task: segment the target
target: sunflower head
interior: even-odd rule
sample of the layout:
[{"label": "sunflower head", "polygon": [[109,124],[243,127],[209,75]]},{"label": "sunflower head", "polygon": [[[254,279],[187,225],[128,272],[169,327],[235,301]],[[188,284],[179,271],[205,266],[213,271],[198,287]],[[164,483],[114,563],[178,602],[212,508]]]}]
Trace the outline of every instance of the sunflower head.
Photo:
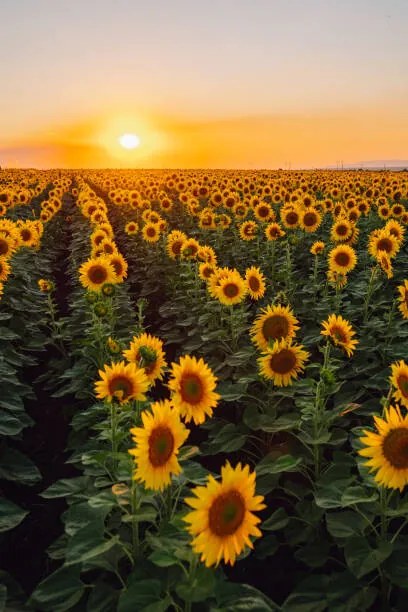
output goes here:
[{"label": "sunflower head", "polygon": [[221,480],[217,482],[211,475],[208,479],[208,484],[204,486],[199,486],[192,490],[194,497],[186,498],[185,502],[194,509],[186,515],[184,520],[187,524],[187,529],[193,537],[192,546],[194,551],[201,555],[201,559],[208,567],[219,564],[221,560],[232,565],[234,564],[237,556],[244,550],[245,546],[253,547],[250,536],[258,537],[262,535],[257,525],[261,520],[253,513],[265,508],[263,496],[255,496],[255,473],[250,471],[249,466],[242,467],[240,463],[234,468],[227,462],[221,471]]},{"label": "sunflower head", "polygon": [[277,306],[269,306],[262,310],[259,316],[255,320],[252,326],[251,331],[252,340],[260,350],[265,350],[277,340],[293,338],[299,328],[298,321],[289,306],[275,305]]},{"label": "sunflower head", "polygon": [[391,372],[390,382],[393,386],[395,390],[393,396],[397,401],[405,407],[408,408],[408,364],[402,360],[391,365],[392,374]]},{"label": "sunflower head", "polygon": [[402,415],[399,406],[385,408],[385,413],[383,418],[375,416],[374,420],[376,432],[365,430],[363,435],[360,439],[363,448],[358,451],[360,455],[368,460],[364,463],[372,471],[376,471],[374,478],[378,484],[387,488],[403,490],[408,483],[408,414]]},{"label": "sunflower head", "polygon": [[351,357],[358,342],[357,340],[353,339],[355,332],[352,328],[350,323],[341,316],[339,315],[331,314],[328,319],[322,322],[322,328],[321,335],[325,336],[331,339],[335,346],[339,347],[345,351],[348,357]]},{"label": "sunflower head", "polygon": [[305,351],[302,345],[292,344],[290,340],[276,340],[274,345],[268,349],[258,360],[261,375],[265,378],[273,381],[276,386],[287,386],[293,384],[293,382],[304,369],[304,365],[310,354]]},{"label": "sunflower head", "polygon": [[121,404],[127,403],[132,400],[144,401],[146,398],[145,394],[149,386],[149,382],[143,369],[137,367],[132,363],[125,364],[122,360],[122,362],[114,363],[111,366],[105,365],[103,370],[99,370],[100,380],[95,383],[96,398],[111,402],[116,400]]}]

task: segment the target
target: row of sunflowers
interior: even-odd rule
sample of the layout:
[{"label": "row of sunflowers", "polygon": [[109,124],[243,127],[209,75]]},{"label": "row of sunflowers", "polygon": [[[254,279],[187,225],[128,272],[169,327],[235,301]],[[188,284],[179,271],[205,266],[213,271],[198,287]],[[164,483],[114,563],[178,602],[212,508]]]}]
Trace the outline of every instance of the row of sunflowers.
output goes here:
[{"label": "row of sunflowers", "polygon": [[[51,240],[35,245],[39,253],[53,249],[52,234],[67,236],[63,273],[39,278],[48,342],[55,349],[40,383],[48,394],[67,407],[62,410],[70,422],[65,459],[75,473],[52,484],[41,493],[43,500],[65,500],[64,531],[47,549],[51,561],[27,603],[39,610],[240,610],[310,610],[403,609],[407,602],[404,564],[408,554],[405,488],[408,481],[408,349],[408,257],[405,235],[408,218],[408,177],[406,173],[324,172],[86,171],[49,176],[38,220],[50,228]],[[17,203],[13,197],[3,213],[5,229]],[[4,192],[10,193],[18,182],[15,176],[5,177],[11,185]]]}]

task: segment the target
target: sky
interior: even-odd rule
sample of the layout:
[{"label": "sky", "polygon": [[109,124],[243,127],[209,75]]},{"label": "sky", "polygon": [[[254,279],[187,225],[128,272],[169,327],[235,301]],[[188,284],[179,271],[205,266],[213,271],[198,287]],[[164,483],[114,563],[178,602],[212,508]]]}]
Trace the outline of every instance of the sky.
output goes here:
[{"label": "sky", "polygon": [[[407,0],[98,0],[0,0],[0,166],[39,167],[273,168],[317,167],[370,160],[408,159],[408,44],[408,4]],[[123,133],[137,134],[141,146],[133,150],[122,149],[118,140]]]}]

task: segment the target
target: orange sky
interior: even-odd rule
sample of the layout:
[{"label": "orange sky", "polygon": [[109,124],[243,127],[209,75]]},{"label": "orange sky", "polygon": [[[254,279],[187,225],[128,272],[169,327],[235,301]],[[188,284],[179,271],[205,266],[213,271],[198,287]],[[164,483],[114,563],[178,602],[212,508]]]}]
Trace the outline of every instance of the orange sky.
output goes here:
[{"label": "orange sky", "polygon": [[[273,0],[214,0],[210,3],[199,3],[188,0],[152,0],[148,3],[119,0],[61,0],[57,1],[3,0],[0,26],[3,54],[0,71],[0,166],[40,167],[157,167],[261,168],[325,166],[369,160],[408,159],[408,114],[405,101],[408,95],[406,32],[408,28],[408,3],[404,0],[306,0],[288,0],[284,3]],[[142,142],[138,150],[126,151],[117,144],[122,133],[136,133]]]}]

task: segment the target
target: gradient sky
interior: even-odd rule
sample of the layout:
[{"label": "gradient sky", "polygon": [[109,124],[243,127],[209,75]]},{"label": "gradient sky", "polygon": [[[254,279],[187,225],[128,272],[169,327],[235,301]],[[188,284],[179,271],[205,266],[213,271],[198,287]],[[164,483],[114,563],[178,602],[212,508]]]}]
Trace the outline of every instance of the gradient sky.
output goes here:
[{"label": "gradient sky", "polygon": [[[366,159],[408,159],[408,44],[408,0],[118,0],[0,0],[0,164],[42,167],[287,167],[314,167]],[[139,134],[142,146],[129,153],[118,146],[118,138],[124,131]]]}]

